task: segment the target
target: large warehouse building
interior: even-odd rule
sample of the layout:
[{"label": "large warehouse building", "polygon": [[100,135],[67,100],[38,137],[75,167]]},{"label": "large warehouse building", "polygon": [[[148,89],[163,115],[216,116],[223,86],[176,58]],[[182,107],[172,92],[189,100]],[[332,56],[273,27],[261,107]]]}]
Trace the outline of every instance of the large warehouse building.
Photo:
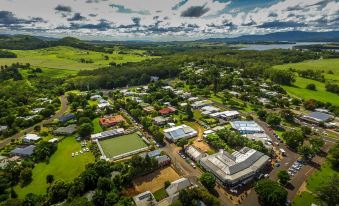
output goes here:
[{"label": "large warehouse building", "polygon": [[260,152],[249,148],[245,147],[238,151],[231,154],[221,149],[218,153],[205,157],[200,160],[200,164],[208,171],[214,174],[218,182],[225,187],[233,187],[239,184],[244,183],[244,184],[251,180],[268,164],[269,160],[268,156]]}]

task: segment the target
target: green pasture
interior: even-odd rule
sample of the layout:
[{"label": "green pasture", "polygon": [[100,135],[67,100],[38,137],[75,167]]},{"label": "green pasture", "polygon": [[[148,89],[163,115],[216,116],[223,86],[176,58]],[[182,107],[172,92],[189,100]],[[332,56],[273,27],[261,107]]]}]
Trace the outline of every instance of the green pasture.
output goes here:
[{"label": "green pasture", "polygon": [[301,194],[296,196],[293,201],[292,204],[292,206],[310,206],[313,204],[311,203],[317,204],[319,205],[318,201],[315,196],[315,195],[312,194],[308,192],[302,192]]},{"label": "green pasture", "polygon": [[[336,94],[329,92],[327,92],[325,88],[325,84],[321,82],[304,78],[300,77],[297,77],[295,82],[293,86],[283,86],[283,87],[287,92],[293,96],[299,97],[307,100],[308,99],[315,99],[326,103],[327,102],[331,103],[335,105],[339,106],[339,96]],[[316,85],[316,87],[317,91],[306,89],[306,86],[312,83]]]},{"label": "green pasture", "polygon": [[101,118],[94,118],[96,119],[92,120],[93,128],[94,128],[94,132],[92,133],[99,133],[103,131],[102,127],[100,126],[99,119]]},{"label": "green pasture", "polygon": [[111,138],[103,140],[99,142],[106,156],[106,157],[110,158],[115,156],[133,151],[139,149],[146,147],[147,147],[146,143],[135,133],[130,134]]},{"label": "green pasture", "polygon": [[32,176],[33,180],[28,186],[21,188],[19,185],[14,188],[20,198],[24,198],[28,193],[41,194],[45,194],[48,186],[46,182],[46,176],[50,174],[54,176],[55,181],[62,180],[66,182],[70,182],[82,172],[85,170],[85,166],[89,163],[94,162],[94,156],[89,152],[84,153],[74,157],[72,157],[71,153],[80,151],[81,148],[80,143],[75,140],[74,136],[68,137],[58,143],[58,148],[56,152],[52,155],[50,159],[49,164],[44,163],[40,163],[35,166],[32,172]]},{"label": "green pasture", "polygon": [[[0,65],[9,65],[13,63],[30,63],[34,67],[38,67],[42,68],[45,72],[49,74],[53,74],[53,69],[72,70],[73,74],[80,70],[89,70],[96,69],[100,67],[108,66],[110,62],[120,63],[133,62],[137,62],[145,60],[151,58],[150,56],[146,56],[143,51],[139,50],[130,50],[121,54],[117,50],[111,54],[99,52],[77,49],[77,48],[62,46],[55,47],[51,47],[42,49],[32,50],[10,50],[17,54],[18,58],[0,58]],[[80,59],[88,60],[93,63],[82,63]]]}]

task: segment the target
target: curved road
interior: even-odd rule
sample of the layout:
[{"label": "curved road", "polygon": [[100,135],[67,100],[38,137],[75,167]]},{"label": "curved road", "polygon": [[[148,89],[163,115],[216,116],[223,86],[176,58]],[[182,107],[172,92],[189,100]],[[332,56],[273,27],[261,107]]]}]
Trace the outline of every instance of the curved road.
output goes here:
[{"label": "curved road", "polygon": [[0,141],[0,149],[1,149],[11,142],[11,140],[20,138],[22,136],[26,133],[29,133],[33,131],[35,126],[39,125],[42,126],[43,124],[47,124],[52,122],[55,119],[60,117],[67,111],[68,107],[68,103],[67,99],[65,95],[63,95],[60,97],[61,101],[61,106],[60,110],[56,112],[56,114],[51,117],[40,122],[28,128],[24,129],[12,136]]}]

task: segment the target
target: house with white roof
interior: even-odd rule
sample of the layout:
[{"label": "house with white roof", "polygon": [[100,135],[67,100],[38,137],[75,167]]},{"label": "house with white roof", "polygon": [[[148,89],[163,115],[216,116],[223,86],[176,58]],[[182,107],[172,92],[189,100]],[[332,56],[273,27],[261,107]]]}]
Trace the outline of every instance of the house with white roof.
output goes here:
[{"label": "house with white roof", "polygon": [[35,142],[41,139],[41,137],[35,134],[26,134],[23,139],[22,141],[26,143]]},{"label": "house with white roof", "polygon": [[195,136],[199,133],[197,131],[190,127],[184,124],[182,125],[166,129],[162,132],[164,132],[164,136],[169,140],[173,142],[175,142],[179,140],[179,139],[186,138],[190,138]]},{"label": "house with white roof", "polygon": [[209,116],[216,118],[218,118],[226,120],[232,120],[238,118],[240,115],[241,114],[237,111],[221,111],[223,112],[218,112],[209,114]]},{"label": "house with white roof", "polygon": [[182,179],[179,179],[173,182],[171,182],[170,187],[169,185],[166,189],[166,193],[170,196],[171,196],[190,186],[191,184],[189,180],[190,179],[184,178],[180,178]]},{"label": "house with white roof", "polygon": [[150,191],[146,191],[146,192],[141,193],[133,197],[134,202],[136,205],[137,206],[153,206],[157,204],[157,202],[155,198],[151,192]]}]

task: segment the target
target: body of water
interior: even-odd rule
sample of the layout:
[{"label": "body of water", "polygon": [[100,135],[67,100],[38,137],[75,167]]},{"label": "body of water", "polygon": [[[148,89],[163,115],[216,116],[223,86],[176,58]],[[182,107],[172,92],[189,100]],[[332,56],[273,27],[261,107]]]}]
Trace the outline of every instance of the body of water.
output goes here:
[{"label": "body of water", "polygon": [[274,49],[292,49],[293,46],[306,45],[321,44],[325,44],[328,42],[298,42],[294,44],[247,44],[243,45],[246,47],[238,49],[241,50],[256,50],[260,51]]}]

